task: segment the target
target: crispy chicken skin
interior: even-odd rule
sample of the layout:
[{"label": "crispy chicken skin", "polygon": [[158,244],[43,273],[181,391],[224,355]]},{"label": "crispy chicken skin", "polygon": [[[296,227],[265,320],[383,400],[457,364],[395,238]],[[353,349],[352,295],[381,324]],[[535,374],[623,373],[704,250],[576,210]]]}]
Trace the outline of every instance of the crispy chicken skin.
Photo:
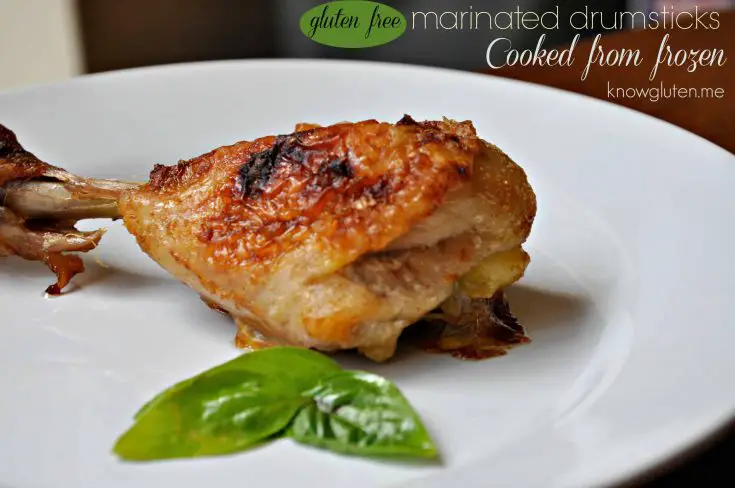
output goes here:
[{"label": "crispy chicken skin", "polygon": [[240,345],[293,344],[327,351],[354,348],[378,362],[393,356],[400,331],[443,304],[461,288],[461,278],[496,256],[511,253],[520,257],[497,287],[509,284],[521,277],[529,260],[520,247],[529,234],[536,211],[536,199],[523,171],[496,147],[478,138],[471,123],[447,120],[419,123],[407,116],[394,125],[373,120],[328,126],[300,125],[293,134],[267,137],[223,147],[173,166],[155,166],[147,185],[123,193],[117,205],[127,228],[135,236],[141,248],[168,271],[201,294],[206,301],[231,314],[238,324]]}]

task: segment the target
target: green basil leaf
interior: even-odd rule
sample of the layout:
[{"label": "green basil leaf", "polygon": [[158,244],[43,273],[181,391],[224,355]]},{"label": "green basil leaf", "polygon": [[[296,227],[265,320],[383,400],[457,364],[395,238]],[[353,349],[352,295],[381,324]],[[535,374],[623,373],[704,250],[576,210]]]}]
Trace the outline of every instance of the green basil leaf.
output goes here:
[{"label": "green basil leaf", "polygon": [[395,385],[383,378],[369,373],[354,371],[343,371],[325,378],[314,388],[307,393],[313,401],[302,408],[290,424],[289,435],[296,441],[343,453],[363,455],[435,458],[438,453],[419,417]]},{"label": "green basil leaf", "polygon": [[240,371],[226,371],[200,377],[185,388],[172,393],[152,406],[139,416],[135,424],[119,438],[113,451],[123,459],[139,461],[233,453],[255,445],[284,430],[301,407],[308,402],[298,389],[287,387],[270,377],[244,370]]},{"label": "green basil leaf", "polygon": [[342,370],[335,362],[321,354],[301,348],[279,347],[248,353],[173,386],[146,404],[135,416],[136,423],[119,438],[113,451],[122,458],[130,460],[148,460],[233,453],[248,448],[285,430],[300,408],[311,400],[302,393],[314,387],[322,377]]},{"label": "green basil leaf", "polygon": [[397,388],[384,378],[368,373],[342,370],[334,361],[319,353],[301,348],[275,347],[260,351],[248,353],[177,384],[155,397],[136,414],[134,425],[118,439],[113,451],[123,459],[140,461],[234,453],[286,434],[301,442],[340,452],[364,455],[403,456],[431,458],[437,456],[437,451],[420,419]]},{"label": "green basil leaf", "polygon": [[196,381],[202,377],[229,371],[246,371],[260,374],[271,377],[273,380],[301,391],[312,388],[323,376],[342,370],[338,364],[326,356],[308,349],[283,346],[285,347],[273,347],[243,354],[229,361],[176,384],[160,393],[147,403],[135,414],[134,418],[138,419],[148,410],[177,392],[189,387]]}]

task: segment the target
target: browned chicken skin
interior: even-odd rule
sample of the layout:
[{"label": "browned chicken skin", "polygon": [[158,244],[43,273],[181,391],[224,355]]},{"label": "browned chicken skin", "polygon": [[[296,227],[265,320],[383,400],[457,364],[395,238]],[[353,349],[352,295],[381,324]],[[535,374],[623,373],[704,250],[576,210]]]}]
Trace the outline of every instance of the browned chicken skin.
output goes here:
[{"label": "browned chicken skin", "polygon": [[520,247],[529,234],[536,211],[535,197],[523,171],[497,148],[478,138],[470,122],[441,121],[419,123],[407,116],[395,125],[372,120],[321,127],[301,124],[296,133],[225,146],[174,166],[155,166],[148,184],[120,189],[116,208],[143,250],[168,271],[202,295],[207,302],[232,315],[238,324],[240,345],[294,344],[326,351],[355,348],[377,362],[392,357],[401,331],[431,312],[449,322],[460,315],[465,298],[489,298],[522,276],[529,258]]}]

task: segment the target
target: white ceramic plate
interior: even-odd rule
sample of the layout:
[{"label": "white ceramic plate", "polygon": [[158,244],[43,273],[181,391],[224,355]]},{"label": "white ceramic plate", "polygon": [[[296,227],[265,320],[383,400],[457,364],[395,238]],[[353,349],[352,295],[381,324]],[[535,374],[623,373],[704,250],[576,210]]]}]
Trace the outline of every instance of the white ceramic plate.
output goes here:
[{"label": "white ceramic plate", "polygon": [[68,295],[50,300],[41,293],[53,278],[42,265],[9,259],[0,262],[0,485],[11,488],[73,486],[77,488],[296,486],[404,487],[499,486],[585,487],[621,481],[692,446],[722,426],[734,414],[735,330],[731,300],[735,293],[735,232],[729,223],[735,208],[735,157],[689,133],[637,113],[572,94],[487,76],[395,65],[313,61],[259,61],[182,65],[114,73],[0,95],[0,121],[15,130],[24,145],[43,159],[88,176],[144,179],[154,163],[172,163],[236,141],[290,131],[297,121],[325,123],[372,118],[396,122],[405,112],[419,119],[447,117],[473,120],[481,136],[500,146],[525,168],[538,195],[539,211],[528,247],[533,259],[526,277],[509,292],[512,306],[534,339],[505,357],[477,363],[424,354],[403,354],[391,363],[378,366],[355,358],[343,359],[349,366],[370,369],[395,381],[423,417],[443,455],[442,466],[405,465],[345,457],[281,441],[248,453],[223,458],[136,465],[121,463],[109,453],[113,443],[145,400],[169,385],[239,354],[232,344],[234,327],[148,259],[119,224],[114,224]]}]

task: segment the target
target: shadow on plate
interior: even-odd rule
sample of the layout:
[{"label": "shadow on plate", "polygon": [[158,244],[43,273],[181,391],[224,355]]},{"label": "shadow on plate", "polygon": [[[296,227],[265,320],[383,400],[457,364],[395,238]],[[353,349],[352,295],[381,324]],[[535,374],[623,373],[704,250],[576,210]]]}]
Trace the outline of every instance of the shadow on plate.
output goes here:
[{"label": "shadow on plate", "polygon": [[[505,290],[511,311],[529,335],[533,345],[535,333],[542,334],[553,329],[565,329],[565,334],[557,334],[562,338],[575,335],[583,325],[582,319],[593,312],[593,305],[590,299],[584,296],[557,292],[551,290],[523,285],[514,285]],[[388,366],[395,377],[405,368],[407,372],[411,368],[410,363],[427,358],[440,358],[444,360],[461,361],[446,354],[425,352],[416,346],[415,329],[400,338],[397,352],[389,361],[379,364],[371,362],[359,355],[354,351],[345,351],[337,353],[333,356],[349,368],[364,368],[376,372]],[[478,361],[482,363],[494,360],[489,358]],[[514,352],[512,348],[508,353],[511,357]],[[420,323],[413,327],[421,327]],[[520,344],[518,348],[526,347]]]},{"label": "shadow on plate", "polygon": [[591,313],[593,305],[590,299],[584,296],[561,293],[550,290],[522,285],[508,287],[506,294],[512,312],[530,335],[532,336],[535,331],[578,323],[580,319]]},{"label": "shadow on plate", "polygon": [[[115,295],[128,294],[134,294],[163,286],[170,285],[172,281],[163,277],[137,273],[109,265],[101,265],[90,259],[85,259],[85,272],[74,277],[71,282],[64,290],[62,296],[82,291],[87,288],[97,288],[114,289]],[[20,280],[25,281],[30,278],[43,282],[39,288],[38,292],[43,293],[45,287],[53,283],[55,279],[54,274],[42,263],[23,260],[15,257],[0,259],[0,275],[8,277],[12,280]]]}]

